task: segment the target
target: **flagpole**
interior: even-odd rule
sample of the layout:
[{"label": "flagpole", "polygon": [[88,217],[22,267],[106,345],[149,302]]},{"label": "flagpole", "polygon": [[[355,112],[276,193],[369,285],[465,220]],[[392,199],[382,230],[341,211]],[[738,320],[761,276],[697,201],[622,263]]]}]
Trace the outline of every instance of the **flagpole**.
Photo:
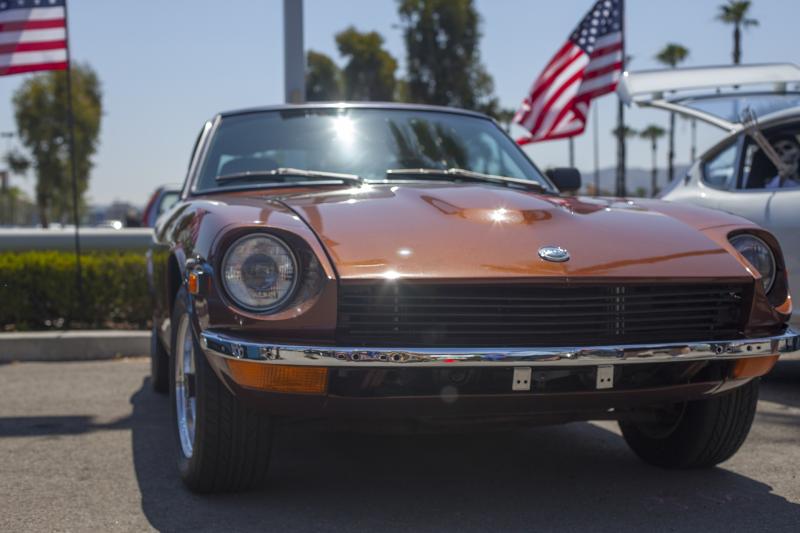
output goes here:
[{"label": "flagpole", "polygon": [[75,146],[75,133],[72,92],[72,82],[71,43],[69,39],[69,30],[67,0],[64,4],[64,18],[67,61],[66,83],[67,103],[67,116],[70,168],[72,192],[72,201],[74,228],[74,241],[76,269],[77,309],[81,308],[83,304],[82,269],[81,260],[80,233],[79,199],[77,177]]},{"label": "flagpole", "polygon": [[[624,103],[618,93],[618,115],[617,134],[618,146],[617,155],[618,159],[617,166],[617,171],[616,196],[626,196],[627,192],[626,187],[626,176],[625,161],[626,157],[625,132]],[[626,50],[625,27],[625,5],[624,0],[620,0],[620,18],[622,49],[622,71],[624,74],[626,67]]]},{"label": "flagpole", "polygon": [[593,132],[594,170],[594,196],[598,196],[599,194],[599,128],[598,105],[593,105],[593,119],[594,123]]}]

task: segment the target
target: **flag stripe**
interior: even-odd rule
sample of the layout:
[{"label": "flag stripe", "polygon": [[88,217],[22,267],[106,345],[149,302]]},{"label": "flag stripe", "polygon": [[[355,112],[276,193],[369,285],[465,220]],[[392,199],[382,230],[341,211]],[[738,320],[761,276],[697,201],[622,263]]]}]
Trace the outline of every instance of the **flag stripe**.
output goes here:
[{"label": "flag stripe", "polygon": [[25,20],[0,23],[0,32],[44,29],[64,27],[64,19],[40,20]]},{"label": "flag stripe", "polygon": [[587,67],[587,73],[596,70],[601,69],[609,65],[617,63],[621,65],[622,59],[622,52],[618,51],[591,60],[589,65]]},{"label": "flag stripe", "polygon": [[65,60],[61,62],[45,63],[12,66],[7,68],[0,68],[0,76],[47,70],[67,70],[68,64]]},{"label": "flag stripe", "polygon": [[564,84],[570,84],[573,79],[583,71],[586,65],[585,54],[583,54],[574,60],[553,80],[532,100],[531,107],[531,114],[529,118],[526,122],[530,124],[532,129],[535,129],[540,123],[541,114],[547,111],[547,109],[564,90]]},{"label": "flag stripe", "polygon": [[600,57],[609,53],[618,51],[622,51],[622,42],[618,42],[601,48],[596,48],[590,55],[591,58],[595,58]]},{"label": "flag stripe", "polygon": [[65,28],[53,28],[55,29],[34,30],[30,30],[19,32],[4,32],[0,33],[0,44],[4,44],[22,42],[30,42],[45,41],[66,40],[66,33]]},{"label": "flag stripe", "polygon": [[60,49],[56,50],[52,50],[4,54],[0,55],[0,68],[24,65],[31,65],[39,63],[58,63],[66,61],[67,57],[66,49]]},{"label": "flag stripe", "polygon": [[620,60],[615,62],[604,66],[603,67],[594,69],[586,72],[584,79],[592,79],[610,73],[614,73],[622,68],[622,64]]},{"label": "flag stripe", "polygon": [[[541,95],[542,91],[553,85],[554,81],[582,55],[580,49],[568,43],[558,54],[559,60],[558,65],[555,60],[551,61],[550,65],[545,72],[534,85],[532,91],[531,102],[536,102]],[[519,122],[527,122],[533,113],[538,113],[540,106],[535,106],[531,105],[521,116]]]},{"label": "flag stripe", "polygon": [[605,86],[615,85],[618,78],[618,71],[613,71],[598,77],[584,81],[582,84],[578,94],[583,94]]},{"label": "flag stripe", "polygon": [[47,41],[27,42],[0,44],[0,54],[7,54],[16,52],[35,51],[61,49],[66,48],[66,40],[56,40],[54,41]]},{"label": "flag stripe", "polygon": [[41,7],[24,9],[23,8],[8,10],[0,13],[0,23],[11,21],[28,20],[40,20],[61,19],[65,18],[64,8],[61,5],[56,7]]},{"label": "flag stripe", "polygon": [[[548,101],[534,126],[534,130],[541,128],[546,131],[550,125],[550,121],[543,120],[553,115],[558,116],[559,112],[553,113],[552,110],[553,106],[557,108],[562,106],[566,107],[566,103],[574,97],[576,90],[570,90],[573,85],[577,85],[576,89],[579,87],[579,83],[583,76],[583,68],[573,74],[573,76],[561,85],[555,93]],[[562,102],[557,101],[561,98],[563,98]]]}]

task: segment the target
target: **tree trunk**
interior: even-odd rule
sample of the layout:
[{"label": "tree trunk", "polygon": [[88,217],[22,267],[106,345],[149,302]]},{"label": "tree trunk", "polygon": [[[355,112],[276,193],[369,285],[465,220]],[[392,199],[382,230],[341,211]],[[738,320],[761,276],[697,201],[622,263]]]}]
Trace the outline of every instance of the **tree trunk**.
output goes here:
[{"label": "tree trunk", "polygon": [[651,196],[655,197],[657,193],[657,145],[655,137],[653,137],[651,145],[652,153],[652,159],[651,182]]},{"label": "tree trunk", "polygon": [[37,202],[38,214],[39,212],[40,225],[45,229],[49,227],[49,222],[47,214],[47,207],[41,202]]},{"label": "tree trunk", "polygon": [[671,183],[674,177],[674,158],[675,154],[674,150],[675,146],[674,147],[675,117],[675,113],[671,113],[670,116],[669,139],[668,160],[668,183]]},{"label": "tree trunk", "polygon": [[733,61],[735,65],[740,64],[741,58],[741,31],[740,27],[737,23],[734,28],[734,38]]}]

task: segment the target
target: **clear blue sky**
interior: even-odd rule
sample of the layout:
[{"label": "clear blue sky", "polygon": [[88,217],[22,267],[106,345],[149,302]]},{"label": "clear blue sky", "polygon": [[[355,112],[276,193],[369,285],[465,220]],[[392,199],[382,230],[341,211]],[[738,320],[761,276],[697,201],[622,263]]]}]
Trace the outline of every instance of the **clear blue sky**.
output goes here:
[{"label": "clear blue sky", "polygon": [[[91,64],[99,74],[104,90],[104,112],[100,144],[91,178],[89,200],[97,204],[119,199],[141,204],[159,183],[182,181],[192,143],[203,121],[219,110],[282,102],[282,0],[228,0],[224,2],[200,0],[71,0],[70,5],[70,30],[73,59]],[[504,106],[516,107],[538,73],[591,5],[593,0],[475,0],[483,19],[482,59],[495,80],[496,92]],[[723,0],[631,0],[627,1],[628,52],[634,56],[632,70],[656,67],[653,56],[669,40],[685,45],[692,51],[686,65],[726,64],[731,61],[731,30],[714,20],[716,7]],[[305,46],[338,57],[332,36],[350,24],[361,30],[376,30],[385,36],[388,50],[398,58],[403,72],[404,50],[394,0],[305,0]],[[754,0],[753,14],[762,24],[744,34],[744,62],[800,61],[797,38],[800,27],[800,3],[796,0]],[[601,167],[615,165],[615,146],[609,131],[614,127],[615,97],[607,96],[600,101]],[[23,76],[0,78],[0,132],[15,129],[10,101]],[[541,166],[564,165],[568,161],[565,141],[537,144],[528,151]],[[577,165],[588,172],[593,168],[591,126],[588,133],[576,140]],[[649,167],[650,155],[646,142],[635,140],[629,144],[629,166]],[[666,114],[633,110],[628,115],[634,128],[654,121],[667,126]],[[677,162],[689,161],[689,126],[678,120]],[[700,149],[720,136],[715,130],[700,128]],[[31,191],[33,179],[14,178],[14,183]]]}]

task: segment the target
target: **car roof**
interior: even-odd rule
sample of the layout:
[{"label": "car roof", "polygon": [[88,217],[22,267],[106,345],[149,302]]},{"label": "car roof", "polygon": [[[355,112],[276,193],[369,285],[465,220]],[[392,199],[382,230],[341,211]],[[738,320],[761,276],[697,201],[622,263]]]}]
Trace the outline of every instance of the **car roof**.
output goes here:
[{"label": "car roof", "polygon": [[318,109],[375,109],[440,112],[472,116],[479,118],[493,120],[488,115],[479,112],[453,107],[418,104],[414,104],[387,102],[343,102],[314,102],[298,104],[285,104],[256,107],[225,111],[217,114],[221,117],[261,112],[295,110]]}]

